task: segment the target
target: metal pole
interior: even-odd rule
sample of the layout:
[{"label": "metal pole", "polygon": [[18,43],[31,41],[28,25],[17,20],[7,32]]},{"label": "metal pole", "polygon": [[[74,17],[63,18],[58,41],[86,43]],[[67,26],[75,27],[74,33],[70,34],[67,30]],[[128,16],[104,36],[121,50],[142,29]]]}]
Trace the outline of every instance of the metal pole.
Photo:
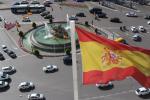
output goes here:
[{"label": "metal pole", "polygon": [[77,63],[76,58],[76,48],[75,35],[75,21],[70,21],[70,25],[71,29],[70,27],[71,33],[71,42],[72,56],[72,64],[73,70],[72,68],[73,76],[73,82],[74,96],[74,100],[78,100],[79,99],[78,92],[78,85],[77,72],[77,65],[76,61]]}]

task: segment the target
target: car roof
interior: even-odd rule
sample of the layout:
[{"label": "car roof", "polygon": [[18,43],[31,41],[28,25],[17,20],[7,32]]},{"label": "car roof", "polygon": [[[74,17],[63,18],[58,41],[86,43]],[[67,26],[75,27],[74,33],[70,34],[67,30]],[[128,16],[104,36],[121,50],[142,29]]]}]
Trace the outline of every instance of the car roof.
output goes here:
[{"label": "car roof", "polygon": [[138,89],[141,91],[148,90],[144,87],[142,87]]}]

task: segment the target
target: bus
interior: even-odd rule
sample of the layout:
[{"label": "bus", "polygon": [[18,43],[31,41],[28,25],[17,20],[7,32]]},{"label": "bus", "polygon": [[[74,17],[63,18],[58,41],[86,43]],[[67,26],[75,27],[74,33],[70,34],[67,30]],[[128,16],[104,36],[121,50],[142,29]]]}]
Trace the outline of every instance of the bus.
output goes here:
[{"label": "bus", "polygon": [[29,12],[34,13],[40,13],[46,10],[46,7],[44,5],[36,4],[21,4],[19,5],[13,5],[11,8],[11,12],[15,14],[25,14]]}]

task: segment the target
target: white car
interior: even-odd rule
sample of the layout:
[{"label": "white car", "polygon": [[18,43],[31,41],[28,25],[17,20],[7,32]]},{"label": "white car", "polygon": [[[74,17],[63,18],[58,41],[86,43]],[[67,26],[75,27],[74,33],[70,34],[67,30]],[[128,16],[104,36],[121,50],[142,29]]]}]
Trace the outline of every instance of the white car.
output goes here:
[{"label": "white car", "polygon": [[148,21],[147,24],[150,25],[150,21]]},{"label": "white car", "polygon": [[147,30],[142,26],[140,26],[138,27],[139,31],[144,32]]},{"label": "white car", "polygon": [[0,89],[3,88],[7,87],[9,85],[8,82],[4,81],[0,81]]},{"label": "white car", "polygon": [[125,14],[127,15],[125,16],[130,17],[137,17],[137,14],[134,12],[129,12]]},{"label": "white car", "polygon": [[2,67],[2,71],[5,73],[9,73],[14,72],[17,70],[12,66],[8,66],[6,67]]},{"label": "white car", "polygon": [[111,87],[113,86],[113,83],[111,82],[109,82],[105,84],[98,83],[97,82],[96,87],[100,88]]},{"label": "white car", "polygon": [[43,94],[35,93],[30,94],[28,96],[28,100],[44,100],[45,98]]},{"label": "white car", "polygon": [[1,46],[3,51],[6,52],[8,51],[8,49],[6,45],[3,45]]},{"label": "white car", "polygon": [[45,67],[43,67],[43,71],[46,72],[53,72],[58,71],[58,67],[55,65],[48,65]]},{"label": "white car", "polygon": [[138,29],[136,27],[132,26],[131,27],[131,31],[135,33],[139,32],[138,31]]},{"label": "white car", "polygon": [[18,90],[23,90],[34,89],[35,86],[34,85],[32,82],[21,82],[18,87],[20,89]]},{"label": "white car", "polygon": [[142,87],[135,90],[136,95],[141,96],[142,96],[146,95],[150,93],[150,89],[148,88]]}]

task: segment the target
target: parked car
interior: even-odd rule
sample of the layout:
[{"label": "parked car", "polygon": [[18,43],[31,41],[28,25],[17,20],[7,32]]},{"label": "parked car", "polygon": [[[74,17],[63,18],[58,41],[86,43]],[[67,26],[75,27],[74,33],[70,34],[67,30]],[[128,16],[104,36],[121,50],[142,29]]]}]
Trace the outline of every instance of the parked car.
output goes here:
[{"label": "parked car", "polygon": [[115,18],[111,18],[110,21],[110,22],[121,23],[120,19],[117,17],[113,17]]},{"label": "parked car", "polygon": [[8,66],[6,67],[2,67],[2,71],[5,73],[11,73],[16,71],[16,69],[12,66]]},{"label": "parked car", "polygon": [[63,63],[66,65],[72,65],[72,56],[71,55],[69,56],[65,56],[63,59]]},{"label": "parked car", "polygon": [[140,26],[138,27],[139,31],[144,32],[147,30],[142,26]]},{"label": "parked car", "polygon": [[138,34],[136,34],[132,36],[133,40],[136,41],[141,41],[142,39],[140,35]]},{"label": "parked car", "polygon": [[136,95],[140,96],[144,96],[145,95],[150,94],[150,89],[148,88],[142,87],[135,90]]},{"label": "parked car", "polygon": [[43,3],[44,6],[49,7],[50,7],[50,4],[54,4],[50,1],[52,0],[45,0]]},{"label": "parked car", "polygon": [[97,82],[96,87],[101,88],[112,87],[113,85],[113,83],[111,82],[109,82],[105,84],[98,83]]},{"label": "parked car", "polygon": [[99,17],[97,18],[106,18],[106,16],[107,18],[106,13],[99,13],[95,15]]},{"label": "parked car", "polygon": [[34,89],[35,86],[34,85],[32,82],[21,82],[18,87],[20,91],[21,89],[21,91],[24,90],[29,90]]},{"label": "parked car", "polygon": [[12,58],[15,58],[13,59],[17,58],[16,54],[14,54],[16,53],[10,50],[9,49],[6,53]]},{"label": "parked car", "polygon": [[135,33],[138,33],[138,29],[136,27],[132,26],[131,27],[131,31]]},{"label": "parked car", "polygon": [[0,81],[0,89],[4,88],[8,86],[9,86],[8,82],[4,81]]},{"label": "parked car", "polygon": [[98,11],[99,13],[102,12],[102,9],[100,8],[95,7],[89,10],[89,12],[93,14],[97,14]]},{"label": "parked car", "polygon": [[76,20],[77,22],[78,18],[74,15],[73,15],[69,17],[69,20]]},{"label": "parked car", "polygon": [[30,94],[28,96],[28,100],[44,100],[45,98],[43,94],[35,93]]},{"label": "parked car", "polygon": [[84,13],[80,12],[81,13],[77,13],[76,16],[79,17],[86,17]]},{"label": "parked car", "polygon": [[7,53],[8,49],[6,45],[2,45],[2,49],[5,53],[6,51]]},{"label": "parked car", "polygon": [[51,13],[49,12],[51,11],[45,11],[40,13],[41,16],[45,16]]},{"label": "parked car", "polygon": [[125,14],[127,15],[125,16],[130,17],[138,17],[136,13],[134,12],[129,12]]},{"label": "parked car", "polygon": [[43,71],[46,72],[54,72],[58,71],[58,67],[55,65],[48,65],[45,67],[43,67]]},{"label": "parked car", "polygon": [[1,71],[0,72],[0,81],[3,81],[11,79],[9,78],[11,77],[7,74]]},{"label": "parked car", "polygon": [[0,51],[0,60],[5,60],[5,59],[2,53]]},{"label": "parked car", "polygon": [[145,17],[144,15],[144,19],[150,20],[150,15],[146,15]]},{"label": "parked car", "polygon": [[22,22],[31,22],[30,18],[28,17],[24,17],[26,18],[23,18]]}]

